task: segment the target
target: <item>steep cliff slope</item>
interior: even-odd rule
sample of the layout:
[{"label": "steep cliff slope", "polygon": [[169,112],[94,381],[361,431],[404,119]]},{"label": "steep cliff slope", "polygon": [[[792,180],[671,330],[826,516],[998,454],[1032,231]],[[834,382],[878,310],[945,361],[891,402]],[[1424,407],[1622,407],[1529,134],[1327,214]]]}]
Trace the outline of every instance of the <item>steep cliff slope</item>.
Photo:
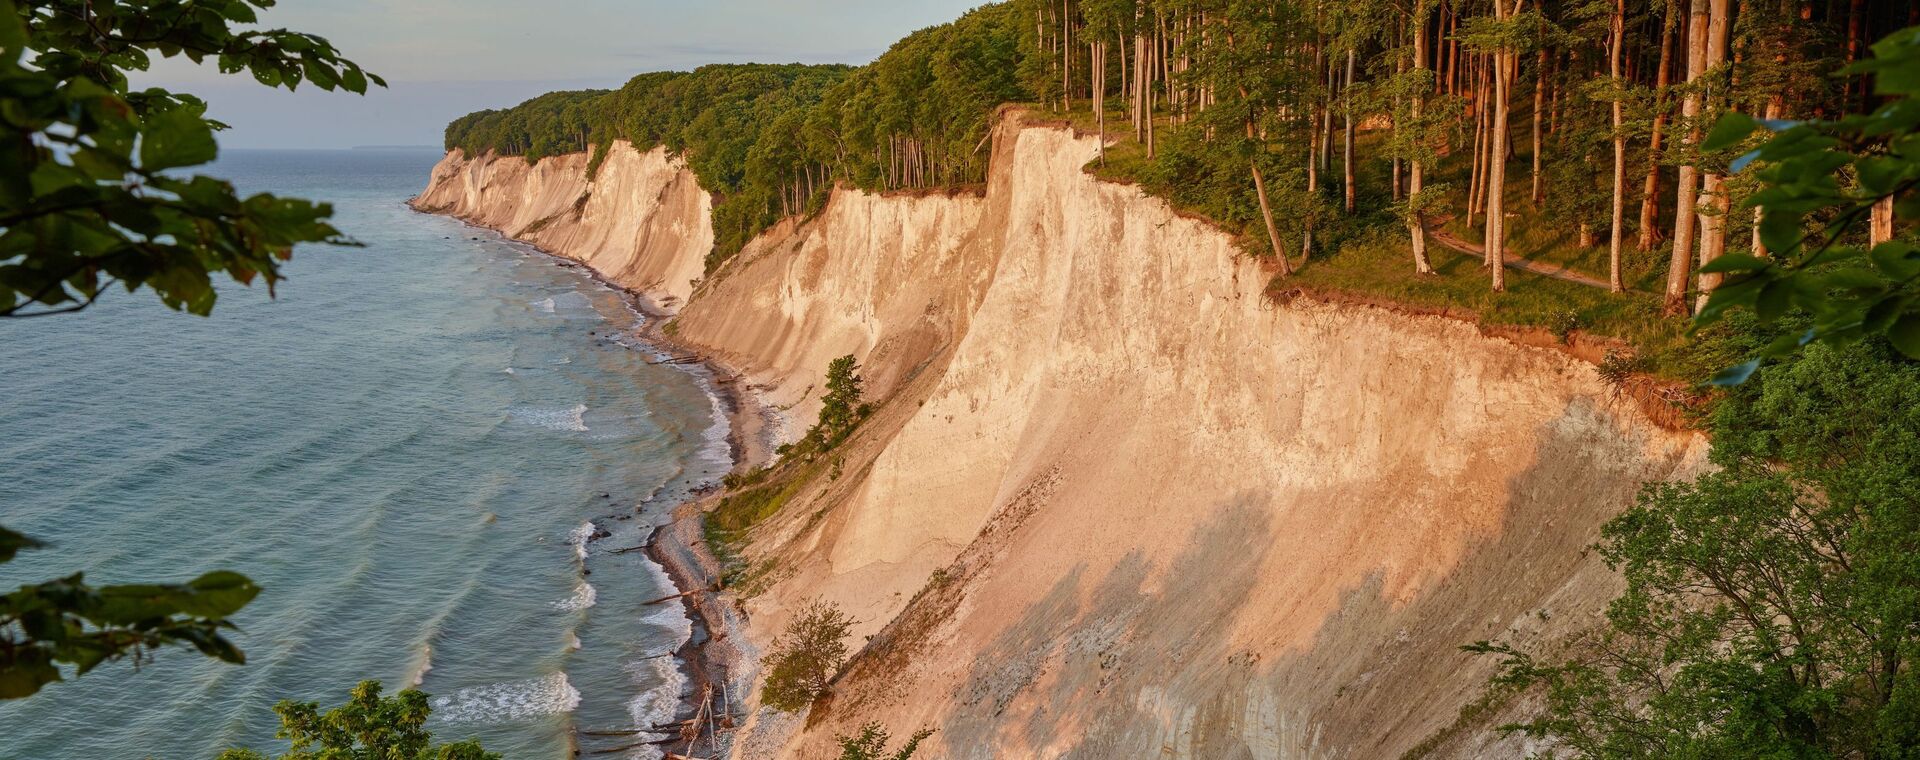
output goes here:
[{"label": "steep cliff slope", "polygon": [[549,158],[532,165],[517,157],[469,156],[454,150],[434,168],[428,188],[412,202],[420,210],[451,215],[587,264],[611,281],[647,295],[661,309],[671,311],[683,303],[701,277],[706,255],[712,249],[711,199],[682,160],[670,157],[662,147],[642,153],[624,141],[614,143],[591,181],[587,176],[588,155],[574,154]]},{"label": "steep cliff slope", "polygon": [[[1263,298],[1267,276],[1217,231],[1132,188],[1098,182],[1081,170],[1098,145],[1061,128],[1025,125],[1012,113],[995,135],[992,176],[984,197],[879,197],[842,190],[818,217],[769,231],[700,288],[676,319],[678,337],[749,371],[768,397],[808,421],[827,360],[856,353],[882,406],[815,481],[755,533],[747,554],[771,583],[747,603],[756,641],[771,639],[798,601],[825,596],[857,615],[866,648],[805,726],[764,712],[749,724],[737,755],[833,757],[832,736],[877,719],[899,733],[936,727],[931,757],[1394,757],[1448,727],[1481,690],[1490,664],[1466,659],[1456,648],[1475,639],[1560,637],[1591,624],[1616,582],[1583,548],[1644,480],[1687,476],[1700,464],[1704,441],[1654,425],[1576,359],[1486,336],[1469,323],[1378,308]],[[1448,755],[1488,752],[1492,735],[1468,731],[1441,744]],[[509,214],[514,200],[475,190],[484,217]],[[629,214],[650,214],[645,197],[629,199]]]}]

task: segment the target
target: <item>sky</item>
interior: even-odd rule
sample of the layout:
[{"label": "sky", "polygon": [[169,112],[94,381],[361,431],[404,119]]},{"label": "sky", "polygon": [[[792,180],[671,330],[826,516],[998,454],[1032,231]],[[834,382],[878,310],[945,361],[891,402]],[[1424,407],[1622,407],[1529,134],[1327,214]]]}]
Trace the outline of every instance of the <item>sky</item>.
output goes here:
[{"label": "sky", "polygon": [[229,75],[179,59],[161,60],[134,84],[193,92],[210,103],[210,115],[233,126],[220,138],[223,146],[237,148],[338,148],[398,145],[440,145],[443,127],[452,119],[478,109],[506,107],[554,89],[616,88],[637,72],[683,70],[709,63],[867,63],[912,31],[951,20],[988,0],[284,0],[261,14],[261,26],[309,32],[328,38],[348,57],[386,78],[391,87],[361,96],[302,87],[294,93],[258,86],[247,74]]}]

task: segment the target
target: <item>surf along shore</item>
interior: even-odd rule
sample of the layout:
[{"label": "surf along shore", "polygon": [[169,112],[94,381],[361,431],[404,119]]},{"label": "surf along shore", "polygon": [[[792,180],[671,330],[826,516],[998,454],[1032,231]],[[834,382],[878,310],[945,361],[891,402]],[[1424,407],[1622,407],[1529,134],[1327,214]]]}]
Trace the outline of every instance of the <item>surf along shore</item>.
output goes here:
[{"label": "surf along shore", "polygon": [[[595,518],[600,523],[637,517],[656,521],[643,546],[610,550],[623,553],[638,548],[666,573],[672,592],[645,605],[680,604],[690,623],[691,635],[671,655],[687,680],[673,722],[591,733],[603,741],[611,738],[623,744],[600,753],[657,744],[667,757],[692,756],[703,749],[709,757],[725,756],[733,729],[745,718],[743,707],[759,656],[743,635],[746,613],[721,590],[722,565],[704,543],[702,516],[725,492],[718,480],[693,484],[687,494],[663,493],[633,504],[628,512]],[[786,421],[780,411],[763,402],[740,371],[679,342],[661,328],[672,316],[651,294],[622,285],[590,265],[512,236],[502,230],[422,204],[417,196],[405,202],[414,212],[452,217],[471,228],[534,251],[558,267],[582,269],[597,282],[624,296],[628,306],[641,316],[628,336],[640,349],[653,355],[649,363],[671,365],[686,371],[717,406],[724,421],[732,473],[748,473],[770,464]],[[578,726],[572,743],[578,750],[584,731]],[[602,528],[589,537],[589,544],[607,535]]]}]

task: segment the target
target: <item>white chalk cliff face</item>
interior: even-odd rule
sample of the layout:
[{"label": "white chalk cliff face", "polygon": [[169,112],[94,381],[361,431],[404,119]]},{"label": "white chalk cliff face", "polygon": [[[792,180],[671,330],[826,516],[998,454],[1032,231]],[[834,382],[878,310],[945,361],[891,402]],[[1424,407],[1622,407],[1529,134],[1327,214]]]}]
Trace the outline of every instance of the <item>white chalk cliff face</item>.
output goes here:
[{"label": "white chalk cliff face", "polygon": [[622,140],[613,144],[592,180],[587,179],[587,153],[552,157],[531,165],[519,158],[490,155],[472,158],[454,150],[434,168],[428,188],[413,201],[417,209],[451,215],[587,264],[610,280],[644,294],[665,312],[681,306],[703,274],[705,256],[712,249],[711,199],[682,160],[669,157],[663,147],[641,152]]},{"label": "white chalk cliff face", "polygon": [[[1009,115],[998,130],[985,197],[889,197],[839,190],[820,216],[771,229],[712,277],[679,311],[677,337],[750,372],[753,383],[803,425],[813,417],[827,361],[855,353],[881,406],[822,476],[757,531],[749,555],[774,582],[748,602],[755,641],[770,641],[798,601],[825,596],[857,616],[866,647],[806,728],[762,714],[749,723],[737,755],[837,757],[833,737],[878,719],[900,736],[926,726],[938,757],[1396,757],[1427,739],[1440,757],[1515,751],[1481,722],[1449,728],[1481,691],[1493,663],[1461,655],[1458,645],[1492,637],[1527,644],[1591,627],[1619,582],[1583,550],[1644,481],[1691,476],[1702,464],[1705,440],[1657,426],[1577,359],[1491,337],[1462,321],[1301,298],[1281,306],[1262,296],[1270,275],[1239,255],[1229,237],[1130,187],[1099,182],[1081,170],[1098,150],[1094,140]],[[514,210],[526,191],[498,192],[450,158],[430,189],[461,184],[469,218],[543,218]],[[657,217],[648,194],[614,202],[621,216]]]}]

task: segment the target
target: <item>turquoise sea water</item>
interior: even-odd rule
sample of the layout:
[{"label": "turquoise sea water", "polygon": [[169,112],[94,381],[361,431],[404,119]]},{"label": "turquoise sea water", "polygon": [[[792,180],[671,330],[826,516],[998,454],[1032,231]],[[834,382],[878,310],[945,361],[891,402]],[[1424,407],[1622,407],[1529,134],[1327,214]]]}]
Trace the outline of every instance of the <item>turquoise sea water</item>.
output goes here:
[{"label": "turquoise sea water", "polygon": [[[0,707],[0,760],[207,758],[234,744],[279,751],[271,705],[282,697],[337,704],[362,677],[433,693],[437,736],[478,739],[509,758],[571,758],[577,730],[621,729],[669,719],[683,681],[668,653],[689,633],[679,606],[640,604],[672,592],[664,576],[639,552],[615,553],[643,541],[647,515],[725,470],[724,428],[696,370],[646,363],[654,354],[624,337],[639,319],[621,295],[542,255],[448,219],[414,213],[401,204],[422,186],[438,154],[424,151],[229,151],[212,171],[243,187],[335,202],[338,226],[368,247],[301,249],[274,301],[261,289],[227,288],[211,319],[168,312],[149,293],[115,294],[81,315],[0,323],[0,522],[56,545],[0,566],[0,590],[84,569],[94,582],[187,578],[223,567],[248,574],[266,590],[237,620],[248,664],[231,667],[176,649],[136,672],[121,663]],[[579,738],[589,752],[632,740]]]}]

